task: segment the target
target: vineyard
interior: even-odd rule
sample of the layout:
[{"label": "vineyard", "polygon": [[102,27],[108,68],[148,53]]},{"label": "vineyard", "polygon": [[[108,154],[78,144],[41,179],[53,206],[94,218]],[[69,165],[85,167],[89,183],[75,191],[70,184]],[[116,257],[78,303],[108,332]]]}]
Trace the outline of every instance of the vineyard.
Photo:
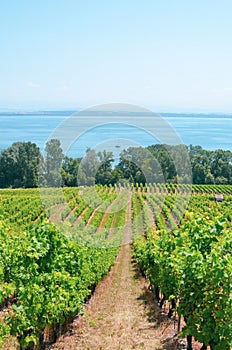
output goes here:
[{"label": "vineyard", "polygon": [[[179,336],[187,338],[187,348],[192,349],[193,338],[202,344],[200,349],[223,350],[230,350],[232,346],[232,213],[232,185],[187,185],[138,184],[126,187],[100,186],[78,188],[50,189],[8,189],[0,191],[0,340],[2,349],[45,349],[61,335],[75,316],[82,313],[84,304],[100,281],[106,276],[115,262],[122,244],[132,244],[133,259],[138,263],[143,274],[148,278],[157,303],[161,308],[165,306],[168,310],[167,315],[173,322],[177,319]],[[126,213],[129,205],[131,213],[131,238],[125,237]],[[215,194],[223,194],[221,203],[215,200]]]}]

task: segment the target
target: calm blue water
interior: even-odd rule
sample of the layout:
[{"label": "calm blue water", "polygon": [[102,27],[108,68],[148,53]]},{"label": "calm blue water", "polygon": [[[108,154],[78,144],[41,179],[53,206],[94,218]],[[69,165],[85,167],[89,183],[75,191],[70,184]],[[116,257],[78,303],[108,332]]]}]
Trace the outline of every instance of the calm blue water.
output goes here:
[{"label": "calm blue water", "polygon": [[[166,120],[179,136],[184,144],[189,145],[199,145],[208,150],[223,149],[232,151],[232,115],[215,115],[217,114],[198,115],[194,114],[190,115],[163,114],[162,117]],[[43,113],[35,115],[31,114],[0,114],[0,150],[4,150],[14,142],[21,141],[29,141],[34,142],[43,150],[46,142],[54,131],[67,117],[70,113],[55,113],[51,115]],[[114,125],[107,124],[103,126],[94,128],[83,135],[75,142],[71,146],[67,154],[74,157],[83,156],[88,147],[94,147],[99,144],[108,141],[107,149],[118,147],[118,153],[128,145],[133,145],[124,140],[133,140],[134,145],[147,146],[151,144],[159,143],[159,140],[140,129],[125,125],[116,124]],[[112,138],[115,141],[111,142]]]}]

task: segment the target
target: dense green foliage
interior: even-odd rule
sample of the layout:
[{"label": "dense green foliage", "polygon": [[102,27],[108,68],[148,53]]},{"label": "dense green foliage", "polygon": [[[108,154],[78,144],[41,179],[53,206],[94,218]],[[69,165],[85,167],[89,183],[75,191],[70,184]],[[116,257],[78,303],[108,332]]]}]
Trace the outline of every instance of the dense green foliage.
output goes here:
[{"label": "dense green foliage", "polygon": [[[10,334],[16,337],[23,350],[34,344],[43,343],[46,334],[59,328],[71,317],[80,312],[84,302],[95,286],[109,270],[114,261],[121,243],[124,228],[126,207],[132,192],[134,255],[144,273],[148,276],[161,306],[165,299],[170,303],[170,317],[175,311],[185,319],[186,326],[182,330],[182,336],[190,335],[213,350],[229,350],[232,345],[232,326],[230,321],[232,316],[232,265],[231,198],[232,186],[224,185],[193,185],[191,199],[188,194],[192,187],[186,184],[177,186],[176,184],[147,184],[143,186],[137,183],[124,187],[118,186],[70,187],[58,191],[54,188],[34,189],[1,190],[0,197],[0,304],[5,305],[8,299],[14,303],[4,318],[0,319],[0,339]],[[224,193],[224,200],[221,204],[215,201],[214,193]],[[185,200],[189,201],[187,211]],[[54,219],[56,226],[50,224]]]},{"label": "dense green foliage", "polygon": [[210,151],[204,150],[199,146],[191,146],[187,147],[183,145],[172,146],[156,144],[146,148],[140,147],[131,147],[121,152],[118,164],[114,166],[113,153],[104,151],[96,153],[93,149],[87,149],[86,156],[81,159],[64,156],[59,140],[53,139],[47,142],[44,155],[41,154],[37,146],[30,142],[17,142],[0,154],[0,188],[14,187],[13,188],[41,187],[45,186],[49,187],[86,185],[88,186],[96,184],[106,185],[119,183],[123,184],[128,183],[179,183],[210,184],[232,184],[232,152],[221,150]]},{"label": "dense green foliage", "polygon": [[[122,230],[125,220],[125,207],[111,217],[107,216],[101,231],[97,232],[104,212],[96,211],[99,206],[99,199],[93,205],[91,195],[93,188],[85,194],[85,204],[82,206],[83,200],[78,194],[77,188],[65,189],[64,196],[56,195],[55,191],[45,193],[47,202],[52,208],[49,215],[53,215],[51,211],[55,208],[60,209],[59,205],[64,203],[64,199],[76,219],[68,221],[67,215],[60,214],[67,225],[61,226],[61,231],[48,221],[39,198],[38,190],[1,190],[0,205],[0,304],[4,305],[7,299],[15,300],[11,310],[5,320],[1,319],[0,326],[0,339],[9,332],[16,337],[22,349],[28,348],[32,345],[43,341],[46,330],[57,329],[71,317],[81,311],[82,305],[93,289],[108,271],[114,262],[121,242]],[[101,205],[106,206],[104,199],[108,200],[107,205],[113,204],[116,195],[109,193],[110,188],[96,187],[96,192],[103,201]],[[119,202],[127,200],[127,192],[121,192],[118,197]],[[115,227],[114,237],[108,237],[109,228]],[[91,201],[91,207],[87,204]]]},{"label": "dense green foliage", "polygon": [[[175,199],[175,195],[165,197],[164,203],[157,195],[145,193],[141,195],[134,193],[133,198],[133,210],[136,222],[136,230],[138,226],[138,220],[147,223],[147,204],[152,208],[156,220],[152,230],[146,230],[146,225],[142,225],[145,235],[137,237],[134,244],[135,256],[145,274],[149,277],[161,307],[165,299],[170,302],[169,316],[175,310],[184,318],[186,325],[182,331],[182,335],[191,335],[200,342],[214,350],[230,350],[232,345],[232,326],[231,322],[232,312],[232,254],[231,207],[232,201],[231,197],[226,197],[224,203],[217,203],[212,195],[203,195],[194,194],[191,199],[185,215],[179,224],[175,224],[178,220],[177,213],[173,211]],[[137,214],[142,212],[142,216]]]},{"label": "dense green foliage", "polygon": [[13,187],[38,187],[38,173],[41,156],[39,149],[34,143],[28,142],[17,142],[7,149],[3,151],[0,155],[0,187],[4,188],[12,186]]}]

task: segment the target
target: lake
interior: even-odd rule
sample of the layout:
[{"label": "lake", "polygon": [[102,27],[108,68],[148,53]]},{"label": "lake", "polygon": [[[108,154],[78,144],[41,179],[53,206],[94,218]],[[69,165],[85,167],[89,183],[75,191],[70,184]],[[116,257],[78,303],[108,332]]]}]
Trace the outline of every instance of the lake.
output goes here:
[{"label": "lake", "polygon": [[[167,122],[180,138],[182,142],[187,145],[199,145],[208,150],[222,149],[232,151],[232,115],[220,114],[182,114],[166,113],[161,115],[163,119]],[[21,141],[30,141],[36,143],[42,151],[46,142],[60,124],[68,119],[73,112],[67,111],[58,111],[56,112],[16,113],[0,113],[0,150],[4,150],[14,142]],[[118,147],[118,153],[129,145],[137,145],[146,146],[160,142],[144,130],[125,124],[116,123],[112,124],[110,122],[100,126],[96,126],[85,131],[77,140],[72,142],[67,154],[74,157],[83,156],[88,147],[94,148],[100,144],[104,146],[108,144],[108,149]],[[127,140],[133,140],[132,144]]]}]

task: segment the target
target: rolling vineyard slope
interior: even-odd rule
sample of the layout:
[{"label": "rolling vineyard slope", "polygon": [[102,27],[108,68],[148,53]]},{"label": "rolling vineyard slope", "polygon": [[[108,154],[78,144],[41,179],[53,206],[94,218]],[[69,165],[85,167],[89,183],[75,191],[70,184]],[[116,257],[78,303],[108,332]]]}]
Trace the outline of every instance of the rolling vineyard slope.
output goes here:
[{"label": "rolling vineyard slope", "polygon": [[[188,340],[188,349],[192,349],[191,341],[193,337],[203,344],[201,349],[205,349],[208,345],[215,350],[230,350],[232,345],[232,325],[231,321],[232,313],[232,239],[231,218],[232,196],[226,196],[223,203],[216,203],[213,195],[204,193],[204,195],[194,194],[191,198],[188,209],[179,224],[170,231],[170,210],[172,203],[167,195],[162,205],[158,196],[144,193],[142,197],[135,193],[133,202],[135,219],[139,211],[143,211],[143,217],[146,222],[146,215],[143,204],[146,199],[154,212],[156,228],[146,231],[144,235],[137,238],[134,244],[134,255],[145,274],[149,277],[157,299],[162,307],[165,300],[170,303],[169,317],[175,312],[185,320],[185,326],[182,330],[182,335],[186,335]],[[197,192],[201,189],[197,186]]]},{"label": "rolling vineyard slope", "polygon": [[[99,186],[92,188],[66,188],[60,192],[50,189],[43,189],[41,202],[41,192],[35,189],[1,190],[0,195],[0,303],[2,308],[8,305],[7,312],[0,319],[0,340],[4,343],[10,335],[16,338],[22,349],[31,349],[36,345],[38,350],[48,343],[54,342],[70,320],[82,310],[83,304],[98,283],[108,272],[115,260],[122,240],[123,229],[128,198],[131,198],[133,224],[132,229],[134,257],[149,280],[160,306],[167,302],[170,306],[169,314],[171,318],[175,313],[186,322],[180,334],[188,338],[188,349],[192,349],[191,340],[192,336],[202,344],[202,349],[209,345],[213,350],[230,350],[232,343],[232,231],[231,227],[232,217],[232,186],[200,185],[192,185],[192,194],[186,211],[187,196],[190,189],[188,185],[178,186],[174,185],[148,184],[144,186],[137,184],[130,188]],[[214,197],[218,193],[224,193],[224,202],[218,203]],[[97,195],[93,196],[93,189]]]},{"label": "rolling vineyard slope", "polygon": [[[6,300],[14,297],[15,302],[10,309],[6,319],[0,324],[1,337],[8,333],[16,337],[22,349],[30,348],[34,344],[54,341],[62,325],[81,310],[83,303],[97,284],[109,270],[117,255],[121,237],[121,228],[124,224],[125,218],[125,208],[115,213],[114,218],[114,227],[118,228],[112,238],[107,237],[108,230],[104,229],[97,233],[96,232],[102,216],[95,211],[90,223],[94,222],[94,226],[86,227],[87,218],[82,217],[78,229],[73,230],[71,240],[64,225],[62,233],[52,224],[45,219],[45,215],[35,190],[20,190],[18,191],[2,191],[1,196],[0,259],[1,263],[0,278],[0,303],[5,304]],[[74,190],[67,189],[66,196],[68,203],[72,203],[73,198],[81,206],[82,200],[75,188]],[[46,200],[51,201],[52,206],[60,204],[63,199],[51,196]],[[122,202],[127,199],[127,194],[123,190],[118,196],[118,200]],[[109,205],[115,199],[115,195],[108,195],[107,189],[107,197]],[[113,218],[109,218],[111,227]],[[93,212],[94,206],[88,208]],[[88,218],[92,214],[89,209]],[[48,337],[49,332],[54,334]],[[105,226],[109,225],[106,221]],[[83,233],[83,224],[85,228]]]}]

